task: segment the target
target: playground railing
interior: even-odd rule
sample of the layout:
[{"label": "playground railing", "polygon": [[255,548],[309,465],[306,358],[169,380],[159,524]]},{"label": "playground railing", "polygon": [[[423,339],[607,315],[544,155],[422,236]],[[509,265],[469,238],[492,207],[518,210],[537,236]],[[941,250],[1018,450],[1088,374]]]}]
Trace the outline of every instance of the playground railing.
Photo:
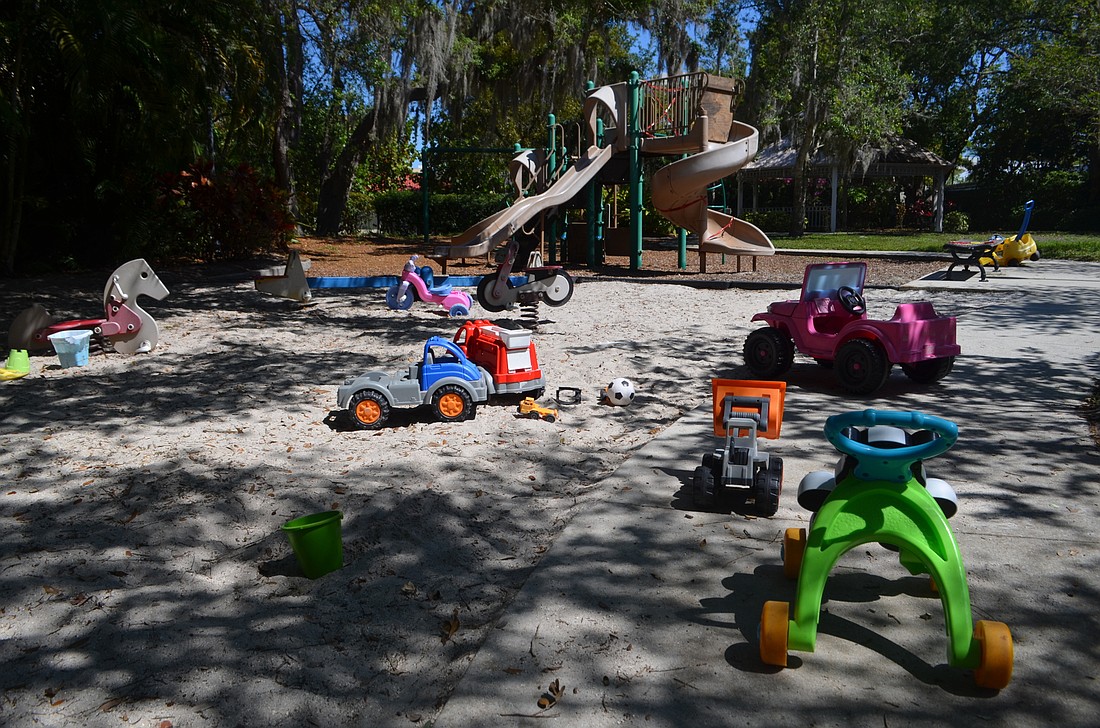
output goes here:
[{"label": "playground railing", "polygon": [[640,128],[646,136],[679,136],[686,135],[700,111],[703,97],[708,85],[708,74],[701,72],[696,72],[682,75],[641,81],[643,93],[640,116]]}]

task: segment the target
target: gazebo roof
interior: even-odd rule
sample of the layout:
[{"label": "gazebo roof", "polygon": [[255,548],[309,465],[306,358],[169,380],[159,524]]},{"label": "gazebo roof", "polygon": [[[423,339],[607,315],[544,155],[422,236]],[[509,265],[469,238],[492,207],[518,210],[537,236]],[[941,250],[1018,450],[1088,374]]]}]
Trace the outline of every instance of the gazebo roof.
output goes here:
[{"label": "gazebo roof", "polygon": [[[900,137],[894,137],[882,148],[874,151],[872,160],[863,176],[876,177],[924,176],[949,171],[953,165],[920,146],[914,141]],[[788,138],[760,149],[754,160],[740,170],[740,174],[746,179],[769,179],[792,176],[797,151]],[[829,176],[838,163],[819,150],[810,161],[810,173],[821,177]]]}]

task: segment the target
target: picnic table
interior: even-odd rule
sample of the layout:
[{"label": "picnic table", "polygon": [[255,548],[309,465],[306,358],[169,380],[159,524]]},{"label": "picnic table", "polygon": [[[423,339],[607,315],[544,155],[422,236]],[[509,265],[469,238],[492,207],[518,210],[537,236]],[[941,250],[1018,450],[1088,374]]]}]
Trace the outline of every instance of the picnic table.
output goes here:
[{"label": "picnic table", "polygon": [[982,242],[960,241],[953,241],[946,243],[943,247],[952,255],[952,261],[947,271],[948,277],[956,266],[962,266],[965,271],[969,271],[972,264],[978,267],[981,281],[986,281],[985,265],[982,259],[987,259],[992,262],[994,272],[999,270],[999,265],[993,251],[1004,241],[995,238]]}]

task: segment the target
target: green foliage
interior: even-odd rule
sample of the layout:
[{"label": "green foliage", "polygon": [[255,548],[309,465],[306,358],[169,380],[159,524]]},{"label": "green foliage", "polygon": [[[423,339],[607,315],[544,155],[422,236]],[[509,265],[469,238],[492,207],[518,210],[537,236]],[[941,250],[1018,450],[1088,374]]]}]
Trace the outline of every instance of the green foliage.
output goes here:
[{"label": "green foliage", "polygon": [[743,216],[746,221],[751,223],[765,232],[771,232],[786,231],[789,226],[789,215],[780,211],[746,211]]},{"label": "green foliage", "polygon": [[[460,232],[506,206],[507,198],[499,195],[481,194],[437,193],[431,195],[429,201],[430,226],[432,234],[451,234]],[[373,206],[377,216],[380,231],[385,235],[412,236],[422,234],[423,197],[420,192],[408,191],[393,191],[379,194],[373,198]]]},{"label": "green foliage", "polygon": [[178,169],[202,155],[229,163],[266,160],[270,146],[262,121],[272,110],[262,52],[274,34],[255,0],[230,0],[218,3],[50,0],[10,0],[0,4],[0,184],[0,251],[5,271],[71,256],[80,266],[118,260],[149,220],[152,202],[146,182],[167,170]]},{"label": "green foliage", "polygon": [[944,214],[943,228],[945,233],[961,234],[969,232],[969,218],[965,213],[955,210]]}]

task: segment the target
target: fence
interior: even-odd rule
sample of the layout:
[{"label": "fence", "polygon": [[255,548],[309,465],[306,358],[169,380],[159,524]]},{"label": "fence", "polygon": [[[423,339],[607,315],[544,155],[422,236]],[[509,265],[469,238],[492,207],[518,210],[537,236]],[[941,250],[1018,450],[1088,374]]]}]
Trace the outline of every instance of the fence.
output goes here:
[{"label": "fence", "polygon": [[[753,209],[743,209],[743,214],[751,213],[764,221],[773,232],[787,229],[793,210],[791,206],[785,207],[761,207]],[[807,205],[805,209],[806,219],[806,229],[814,231],[829,231],[831,211],[829,206],[819,205],[811,206]]]}]

